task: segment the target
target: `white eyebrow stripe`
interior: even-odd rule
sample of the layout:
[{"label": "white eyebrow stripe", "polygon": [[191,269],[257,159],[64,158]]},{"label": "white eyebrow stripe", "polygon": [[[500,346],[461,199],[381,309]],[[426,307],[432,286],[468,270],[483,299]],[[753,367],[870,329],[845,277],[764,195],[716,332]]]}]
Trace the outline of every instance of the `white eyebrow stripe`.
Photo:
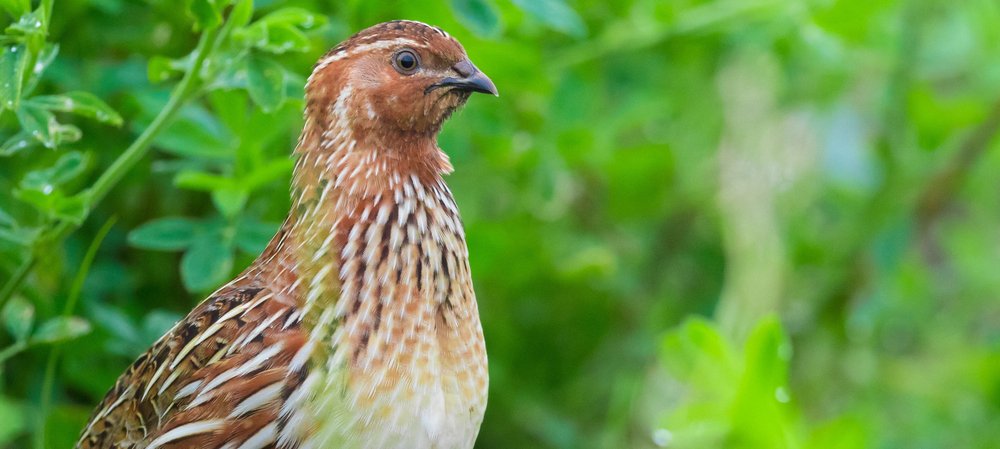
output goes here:
[{"label": "white eyebrow stripe", "polygon": [[315,67],[313,74],[321,70],[331,63],[354,55],[372,50],[384,49],[399,46],[421,46],[418,42],[408,38],[398,38],[389,40],[381,40],[371,43],[365,44],[336,53],[321,60]]}]

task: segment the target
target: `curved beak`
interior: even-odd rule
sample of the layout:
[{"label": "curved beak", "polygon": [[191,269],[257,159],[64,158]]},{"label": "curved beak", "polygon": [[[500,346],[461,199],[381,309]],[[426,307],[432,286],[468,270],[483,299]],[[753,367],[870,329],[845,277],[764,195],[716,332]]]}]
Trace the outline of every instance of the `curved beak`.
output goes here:
[{"label": "curved beak", "polygon": [[445,87],[472,92],[488,93],[499,97],[497,89],[493,82],[481,71],[473,65],[471,61],[465,59],[451,67],[458,76],[454,77],[447,77],[436,83],[431,85],[425,90],[425,94],[435,89]]}]

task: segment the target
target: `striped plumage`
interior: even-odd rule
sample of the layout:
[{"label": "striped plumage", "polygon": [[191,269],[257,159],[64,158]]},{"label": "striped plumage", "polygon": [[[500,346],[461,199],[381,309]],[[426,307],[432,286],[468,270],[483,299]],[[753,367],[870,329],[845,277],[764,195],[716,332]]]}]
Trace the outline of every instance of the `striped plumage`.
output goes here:
[{"label": "striped plumage", "polygon": [[488,375],[486,355],[470,273],[463,229],[453,197],[441,176],[452,169],[447,157],[435,144],[440,125],[475,91],[497,93],[491,82],[471,64],[460,44],[440,29],[416,22],[398,21],[377,25],[356,34],[322,58],[309,78],[304,128],[296,152],[298,158],[293,178],[293,206],[288,218],[262,255],[236,279],[217,291],[145,352],[118,380],[83,431],[78,448],[343,448],[472,448],[486,405]]}]

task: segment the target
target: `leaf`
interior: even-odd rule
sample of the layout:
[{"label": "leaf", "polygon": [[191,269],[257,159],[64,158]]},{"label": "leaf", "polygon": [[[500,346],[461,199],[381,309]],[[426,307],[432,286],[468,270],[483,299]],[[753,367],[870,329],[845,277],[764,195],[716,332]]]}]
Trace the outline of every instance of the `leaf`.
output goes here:
[{"label": "leaf", "polygon": [[195,20],[195,29],[206,29],[213,28],[221,24],[222,18],[219,3],[215,0],[187,0],[187,11],[189,16]]},{"label": "leaf", "polygon": [[0,6],[13,17],[18,17],[30,11],[30,0],[0,0]]},{"label": "leaf", "polygon": [[47,27],[44,26],[43,20],[45,16],[44,12],[40,6],[37,10],[21,15],[18,21],[5,28],[8,35],[37,36],[44,36],[47,32]]},{"label": "leaf", "polygon": [[747,339],[745,350],[745,375],[754,380],[755,385],[770,391],[785,384],[786,378],[786,367],[791,354],[791,347],[777,318],[769,317],[762,320]]},{"label": "leaf", "polygon": [[28,133],[22,130],[9,138],[0,145],[0,156],[9,156],[35,145],[39,142]]},{"label": "leaf", "polygon": [[73,179],[85,170],[89,160],[87,155],[76,151],[72,151],[62,155],[53,166],[45,169],[33,171],[25,175],[20,184],[21,188],[43,191],[50,189],[54,186],[60,186]]},{"label": "leaf", "polygon": [[58,124],[53,114],[46,109],[26,104],[22,104],[16,111],[17,117],[23,129],[43,145],[49,148],[55,148],[57,143],[54,131]]},{"label": "leaf", "polygon": [[20,296],[14,296],[4,308],[1,315],[5,326],[9,334],[17,341],[24,341],[30,333],[34,323],[35,313],[34,306],[29,302]]},{"label": "leaf", "polygon": [[149,81],[155,84],[164,82],[183,72],[183,69],[179,69],[177,60],[157,55],[150,58],[147,64],[147,77]]},{"label": "leaf", "polygon": [[586,26],[580,16],[571,7],[566,4],[564,0],[511,0],[516,6],[552,28],[575,37],[581,37],[585,36],[587,31]]},{"label": "leaf", "polygon": [[500,18],[496,8],[491,0],[451,0],[452,9],[461,23],[478,35],[488,37],[494,37],[498,35],[501,29]]},{"label": "leaf", "polygon": [[33,92],[41,78],[41,76],[48,67],[55,59],[59,51],[59,45],[52,43],[46,43],[37,56],[34,64],[31,68],[26,85],[23,90],[25,94]]},{"label": "leaf", "polygon": [[5,45],[0,56],[0,106],[13,110],[18,107],[22,91],[22,82],[27,58],[26,57],[27,49],[22,45]]},{"label": "leaf", "polygon": [[229,22],[235,27],[242,27],[248,24],[252,17],[254,8],[252,0],[237,0],[236,3],[230,13],[229,18]]},{"label": "leaf", "polygon": [[213,202],[222,215],[228,218],[233,218],[243,209],[249,196],[247,191],[243,188],[229,188],[212,191],[212,196]]},{"label": "leaf", "polygon": [[294,160],[283,157],[271,160],[257,167],[249,174],[242,177],[236,182],[248,191],[252,191],[275,180],[284,178],[291,173],[294,167]]},{"label": "leaf", "polygon": [[30,98],[27,102],[35,106],[52,111],[68,112],[118,126],[122,125],[122,117],[113,109],[95,95],[85,92],[72,92],[66,94],[38,96]]},{"label": "leaf", "polygon": [[66,197],[61,195],[55,198],[52,212],[55,217],[60,219],[69,221],[75,224],[80,224],[86,217],[89,212],[90,204],[89,197],[85,192],[77,195]]},{"label": "leaf", "polygon": [[248,87],[248,92],[253,100],[266,112],[271,112],[281,106],[285,99],[284,87],[285,71],[278,63],[271,59],[257,55],[251,55],[248,59],[246,64]]},{"label": "leaf", "polygon": [[240,90],[226,90],[219,89],[210,92],[208,96],[214,113],[228,129],[238,136],[242,137],[248,121],[248,107],[247,94]]},{"label": "leaf", "polygon": [[23,432],[24,432],[27,426],[27,416],[29,416],[29,411],[22,406],[12,401],[4,396],[0,396],[0,445],[4,445],[4,447],[10,447],[5,445]]},{"label": "leaf", "polygon": [[280,225],[276,223],[263,223],[249,218],[240,221],[236,227],[235,242],[237,247],[243,251],[253,255],[258,255],[264,250],[266,246],[278,231]]},{"label": "leaf", "polygon": [[182,258],[181,265],[181,275],[183,283],[188,290],[193,292],[204,291],[216,287],[226,281],[232,268],[233,260],[232,248],[218,235],[206,233],[196,239]]},{"label": "leaf", "polygon": [[67,196],[60,190],[50,185],[41,190],[29,189],[14,189],[14,196],[19,199],[30,204],[49,217],[66,220],[78,224],[85,218],[89,211],[89,197],[84,193],[72,196]]},{"label": "leaf", "polygon": [[258,21],[260,23],[265,23],[269,25],[276,24],[281,24],[293,26],[305,29],[311,29],[325,24],[327,20],[325,16],[314,13],[306,9],[297,7],[286,7],[274,11],[265,16]]},{"label": "leaf", "polygon": [[91,327],[90,323],[82,318],[73,316],[75,317],[57,317],[47,321],[41,325],[29,341],[33,344],[41,344],[54,343],[73,339],[91,332]]},{"label": "leaf", "polygon": [[150,221],[131,231],[128,235],[128,242],[133,246],[146,249],[169,251],[180,250],[189,247],[198,231],[198,223],[190,219],[179,217],[167,217]]},{"label": "leaf", "polygon": [[[154,139],[155,145],[168,152],[188,158],[215,159],[228,159],[233,152],[233,143],[236,139],[219,120],[214,114],[197,104],[190,104],[182,109],[174,121]],[[162,103],[147,98],[139,97],[144,109],[152,115],[162,107]],[[138,133],[150,122],[144,120],[139,120],[133,122]]]},{"label": "leaf", "polygon": [[183,170],[176,175],[173,181],[174,185],[178,187],[192,190],[205,191],[213,191],[233,188],[233,182],[230,178],[210,173],[203,172],[195,170]]},{"label": "leaf", "polygon": [[304,51],[308,50],[310,46],[310,42],[306,35],[302,32],[290,25],[278,23],[267,26],[266,31],[266,39],[256,47],[264,51],[275,54],[281,54],[290,51]]}]

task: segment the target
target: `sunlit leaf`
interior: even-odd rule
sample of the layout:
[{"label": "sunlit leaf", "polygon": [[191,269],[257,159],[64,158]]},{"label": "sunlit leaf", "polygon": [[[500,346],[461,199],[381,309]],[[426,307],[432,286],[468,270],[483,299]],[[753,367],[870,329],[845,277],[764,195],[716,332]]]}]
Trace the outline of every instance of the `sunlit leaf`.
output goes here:
[{"label": "sunlit leaf", "polygon": [[254,6],[252,0],[236,0],[233,8],[230,13],[229,18],[230,23],[235,27],[243,27],[251,20],[253,13]]},{"label": "sunlit leaf", "polygon": [[31,4],[29,0],[0,0],[0,8],[2,8],[13,17],[18,17],[30,11]]},{"label": "sunlit leaf", "polygon": [[5,396],[0,396],[0,444],[5,444],[11,441],[20,434],[27,428],[27,418],[30,412],[22,406],[12,401]]},{"label": "sunlit leaf", "polygon": [[7,34],[27,36],[38,35],[44,35],[46,31],[43,21],[45,16],[44,11],[40,9],[21,15],[20,18],[6,29]]},{"label": "sunlit leaf", "polygon": [[219,25],[222,19],[220,10],[221,6],[219,0],[186,0],[188,15],[193,18],[197,29],[206,29],[213,28]]},{"label": "sunlit leaf", "polygon": [[500,19],[497,9],[491,0],[451,0],[451,6],[457,17],[463,24],[477,34],[482,36],[493,37],[499,34],[501,28]]},{"label": "sunlit leaf", "polygon": [[258,22],[269,24],[281,24],[293,26],[305,29],[311,29],[325,24],[328,21],[324,15],[314,13],[306,9],[297,7],[285,7],[274,11],[261,18]]},{"label": "sunlit leaf", "polygon": [[24,93],[30,93],[34,91],[44,72],[57,57],[59,50],[59,45],[52,43],[46,43],[38,54],[34,64],[30,69],[27,82],[24,88]]},{"label": "sunlit leaf", "polygon": [[184,249],[192,243],[198,230],[198,224],[194,221],[186,218],[176,217],[167,217],[150,221],[131,231],[128,235],[128,240],[131,245],[141,248],[147,249],[171,251]]},{"label": "sunlit leaf", "polygon": [[4,324],[9,334],[17,341],[22,341],[26,339],[33,328],[35,316],[35,309],[33,305],[21,296],[14,296],[7,304],[1,313]]},{"label": "sunlit leaf", "polygon": [[66,94],[37,96],[30,98],[26,103],[53,111],[67,112],[91,118],[118,126],[122,123],[122,117],[113,109],[95,95],[85,92],[72,92]]},{"label": "sunlit leaf", "polygon": [[267,112],[271,112],[281,106],[285,99],[284,86],[285,75],[284,68],[272,59],[252,54],[248,59],[246,64],[248,87],[248,91],[252,99]]},{"label": "sunlit leaf", "polygon": [[9,109],[14,109],[18,107],[22,91],[22,83],[27,59],[26,57],[27,49],[22,45],[4,45],[0,56],[0,106]]},{"label": "sunlit leaf", "polygon": [[43,169],[30,172],[22,179],[20,186],[25,189],[31,189],[43,191],[54,186],[60,186],[73,179],[85,170],[88,164],[89,156],[83,153],[72,151],[64,154],[50,167]]},{"label": "sunlit leaf", "polygon": [[267,26],[266,40],[257,48],[270,53],[279,54],[291,51],[305,51],[309,49],[310,45],[310,41],[303,32],[290,25],[278,23]]},{"label": "sunlit leaf", "polygon": [[84,219],[89,211],[89,197],[84,193],[71,196],[67,196],[59,189],[54,186],[48,185],[41,190],[31,189],[14,189],[14,196],[19,199],[33,206],[48,217],[65,220],[78,224]]},{"label": "sunlit leaf", "polygon": [[41,324],[36,332],[31,336],[30,341],[33,344],[45,344],[59,342],[73,339],[86,334],[90,332],[91,326],[89,322],[79,317],[56,317]]},{"label": "sunlit leaf", "polygon": [[23,103],[16,110],[17,116],[22,128],[33,137],[46,147],[54,149],[57,145],[57,141],[55,135],[55,128],[59,125],[51,112],[43,108]]},{"label": "sunlit leaf", "polygon": [[174,185],[178,187],[192,190],[211,191],[232,188],[233,184],[232,179],[215,174],[192,170],[183,170],[174,177]]},{"label": "sunlit leaf", "polygon": [[151,83],[161,83],[172,78],[178,74],[182,73],[183,69],[178,69],[176,60],[174,60],[163,56],[157,55],[150,58],[147,64],[147,76]]},{"label": "sunlit leaf", "polygon": [[38,144],[38,140],[28,133],[24,131],[20,131],[7,139],[0,145],[0,156],[9,156]]}]

